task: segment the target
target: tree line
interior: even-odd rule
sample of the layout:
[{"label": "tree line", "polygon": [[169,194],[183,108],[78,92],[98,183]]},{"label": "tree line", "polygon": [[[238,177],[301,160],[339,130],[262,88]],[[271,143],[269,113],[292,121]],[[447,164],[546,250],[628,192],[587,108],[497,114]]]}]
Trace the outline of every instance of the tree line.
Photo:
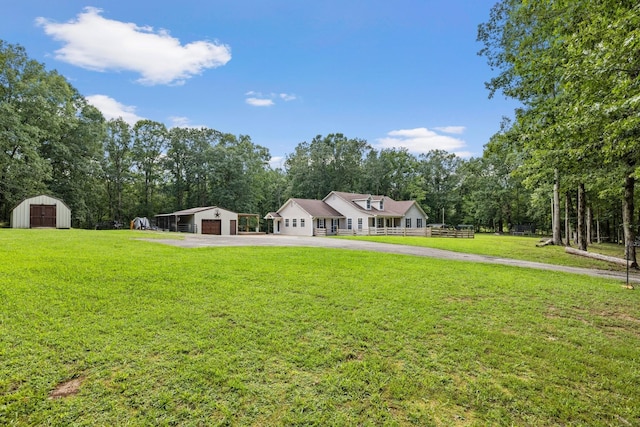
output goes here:
[{"label": "tree line", "polygon": [[478,38],[484,46],[480,53],[498,74],[487,85],[490,97],[499,92],[522,102],[513,119],[505,119],[499,131],[487,143],[481,157],[465,159],[439,149],[417,156],[401,148],[376,150],[365,140],[334,133],[299,143],[280,168],[271,169],[269,149],[252,142],[248,135],[238,136],[206,128],[168,128],[162,123],[143,119],[132,126],[121,119],[108,120],[58,73],[29,58],[23,47],[0,42],[0,221],[7,223],[12,208],[23,199],[43,192],[61,198],[71,207],[73,227],[90,228],[103,219],[126,222],[136,216],[148,216],[198,206],[217,205],[237,212],[265,214],[278,209],[289,197],[322,198],[332,190],[387,195],[397,200],[410,199],[418,201],[434,223],[471,224],[478,230],[504,232],[535,229],[551,233],[555,244],[577,243],[582,248],[597,235],[615,240],[622,234],[628,246],[635,238],[635,225],[640,221],[634,207],[638,154],[639,58],[638,7],[630,2],[553,1],[531,2],[504,0],[492,8],[489,22],[479,25]]},{"label": "tree line", "polygon": [[611,0],[562,0],[536,1],[502,0],[491,9],[490,20],[479,26],[478,40],[484,44],[480,53],[497,73],[487,85],[491,95],[501,92],[506,96],[520,101],[522,105],[511,122],[505,124],[503,131],[493,137],[486,148],[485,155],[495,154],[515,163],[514,174],[522,177],[524,185],[533,191],[532,205],[539,201],[541,206],[547,203],[548,194],[553,193],[553,240],[555,244],[569,243],[573,225],[580,249],[586,249],[591,237],[590,229],[594,216],[608,219],[616,224],[616,232],[622,232],[628,257],[635,262],[635,246],[639,217],[635,210],[635,183],[639,172],[640,136],[640,5],[637,1]]}]

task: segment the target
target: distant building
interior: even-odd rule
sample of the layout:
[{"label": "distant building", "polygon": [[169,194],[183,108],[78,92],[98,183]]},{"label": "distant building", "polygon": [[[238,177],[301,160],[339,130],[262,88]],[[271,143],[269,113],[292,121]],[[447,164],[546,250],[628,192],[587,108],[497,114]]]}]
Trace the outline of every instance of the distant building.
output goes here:
[{"label": "distant building", "polygon": [[71,228],[71,210],[63,201],[47,195],[39,195],[24,200],[13,209],[11,216],[11,228],[52,228],[67,229]]},{"label": "distant building", "polygon": [[331,191],[323,200],[293,198],[286,201],[277,212],[270,212],[264,218],[273,221],[273,233],[280,234],[310,236],[320,235],[351,234],[377,234],[379,230],[396,229],[423,229],[426,225],[427,215],[415,201],[396,201],[386,196]]},{"label": "distant building", "polygon": [[167,231],[176,231],[200,234],[223,235],[236,235],[238,231],[238,214],[215,206],[209,207],[198,207],[165,214],[160,214],[155,216],[157,229]]}]

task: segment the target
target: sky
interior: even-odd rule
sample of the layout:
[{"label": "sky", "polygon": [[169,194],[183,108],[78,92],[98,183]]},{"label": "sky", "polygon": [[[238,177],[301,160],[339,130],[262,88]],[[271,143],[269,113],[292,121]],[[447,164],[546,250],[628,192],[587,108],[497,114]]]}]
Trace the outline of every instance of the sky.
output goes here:
[{"label": "sky", "polygon": [[489,68],[484,57],[476,55],[482,46],[476,39],[478,24],[486,22],[495,0],[201,0],[168,1],[164,0],[64,0],[5,0],[0,17],[0,40],[25,47],[29,57],[60,73],[108,119],[121,117],[132,125],[143,118],[164,123],[169,127],[205,127],[237,135],[249,135],[253,143],[269,148],[273,167],[282,167],[286,156],[294,153],[296,145],[333,133],[366,140],[374,149],[404,148],[417,155],[438,148],[466,158],[482,156],[483,147],[499,129],[502,117],[512,117],[516,103],[498,94],[491,99],[484,83],[497,73]]}]

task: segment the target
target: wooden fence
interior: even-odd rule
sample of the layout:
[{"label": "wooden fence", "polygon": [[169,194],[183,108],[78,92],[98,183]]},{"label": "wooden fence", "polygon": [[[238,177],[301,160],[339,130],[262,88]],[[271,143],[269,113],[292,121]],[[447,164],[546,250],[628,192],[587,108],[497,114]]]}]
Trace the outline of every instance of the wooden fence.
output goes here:
[{"label": "wooden fence", "polygon": [[[406,228],[397,227],[393,228],[374,228],[358,230],[356,229],[337,229],[335,235],[341,236],[358,235],[369,236],[373,235],[386,236],[407,236],[430,237],[468,238],[474,238],[474,230],[471,228],[453,229],[435,228],[430,227],[420,228]],[[327,235],[326,229],[315,229],[315,236]]]}]

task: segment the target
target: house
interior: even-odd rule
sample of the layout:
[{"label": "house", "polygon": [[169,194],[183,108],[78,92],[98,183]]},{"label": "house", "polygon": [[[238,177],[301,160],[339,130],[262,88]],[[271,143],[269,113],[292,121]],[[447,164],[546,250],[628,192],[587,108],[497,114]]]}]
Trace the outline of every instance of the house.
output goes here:
[{"label": "house", "polygon": [[276,212],[271,212],[264,218],[273,221],[273,233],[279,234],[313,236],[318,235],[355,234],[388,234],[389,230],[406,233],[407,230],[422,231],[426,225],[427,216],[421,207],[414,201],[396,201],[386,196],[380,196],[332,191],[323,200],[307,199],[290,199]]},{"label": "house", "polygon": [[238,231],[238,214],[216,206],[198,207],[165,214],[160,214],[155,216],[157,228],[164,231],[176,231],[200,234],[221,235],[236,235]]},{"label": "house", "polygon": [[11,215],[11,228],[55,228],[66,229],[71,228],[71,210],[62,200],[46,195],[41,195],[25,199],[14,208]]}]

